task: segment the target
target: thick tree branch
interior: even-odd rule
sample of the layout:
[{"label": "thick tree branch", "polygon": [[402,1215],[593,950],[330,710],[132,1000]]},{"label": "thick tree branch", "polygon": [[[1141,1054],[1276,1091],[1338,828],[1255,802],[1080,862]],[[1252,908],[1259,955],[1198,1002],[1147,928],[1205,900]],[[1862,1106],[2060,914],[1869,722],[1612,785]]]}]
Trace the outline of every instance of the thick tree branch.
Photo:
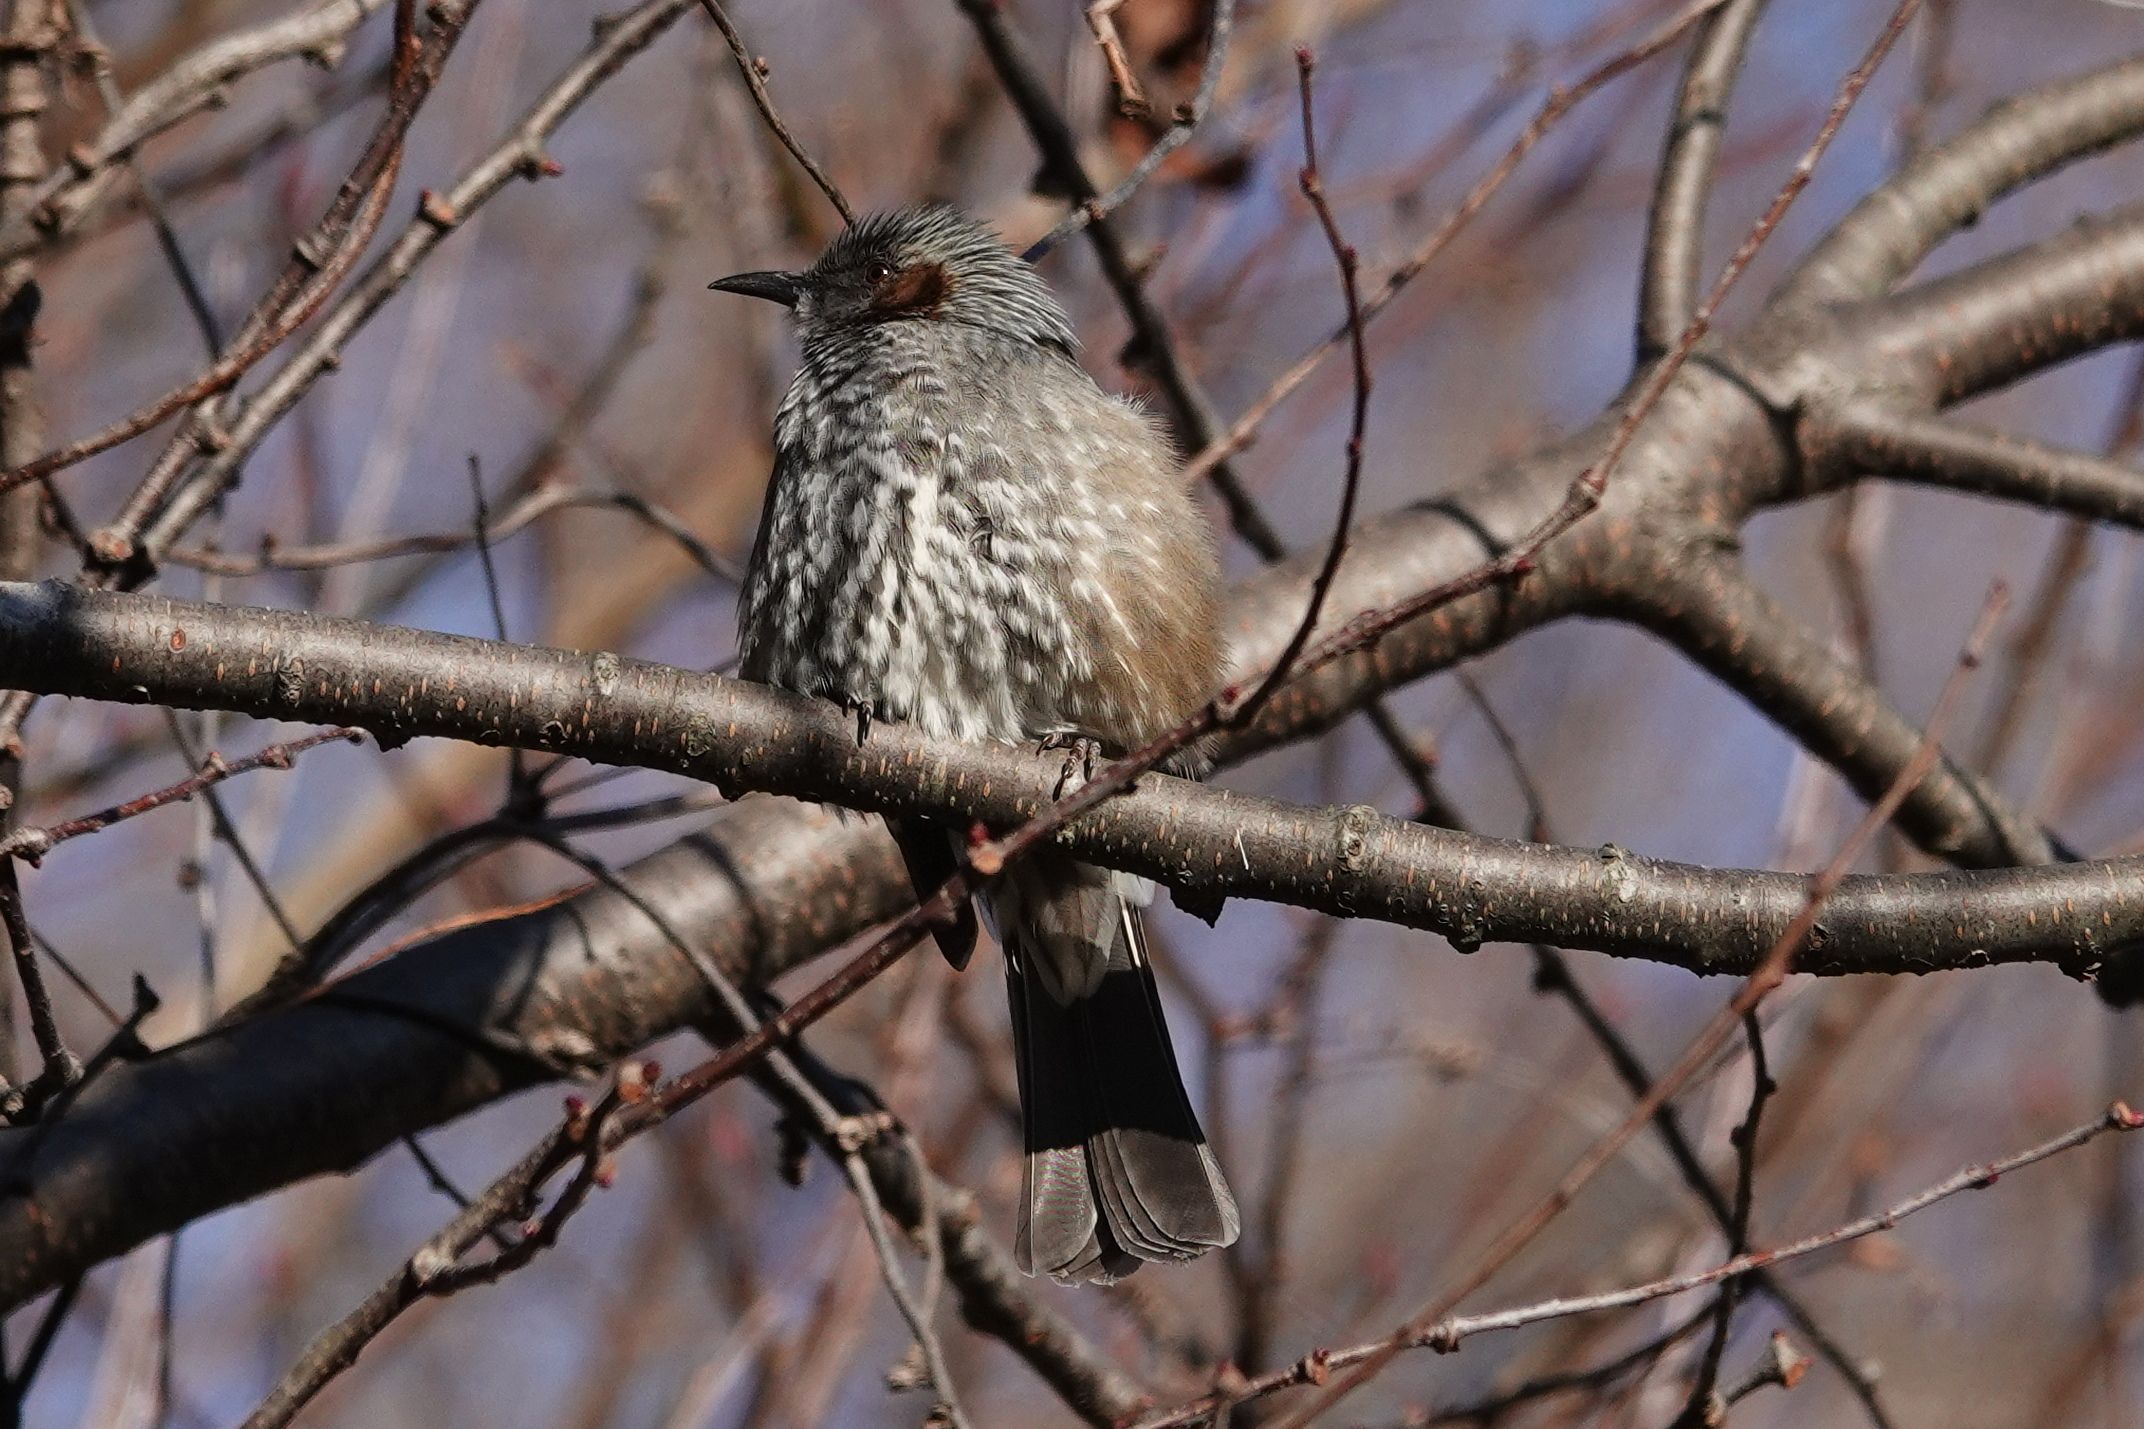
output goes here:
[{"label": "thick tree branch", "polygon": [[1949,141],[1931,149],[1866,198],[1809,253],[1778,295],[1782,307],[1802,307],[1876,297],[1912,272],[1940,241],[1974,222],[1998,198],[2066,164],[2081,160],[2144,131],[2144,56],[2137,55],[2102,70],[2008,99]]},{"label": "thick tree branch", "polygon": [[1997,498],[2135,528],[2144,527],[2144,473],[2104,457],[1965,426],[1956,422],[1868,400],[1817,410],[1803,420],[1806,444],[1828,460],[1869,475]]},{"label": "thick tree branch", "polygon": [[1727,106],[1753,30],[1766,0],[1732,0],[1704,20],[1685,68],[1653,196],[1641,275],[1637,351],[1641,362],[1658,357],[1671,348],[1695,312],[1700,292],[1705,215],[1713,184]]},{"label": "thick tree branch", "polygon": [[[910,897],[897,855],[877,824],[753,797],[724,812],[714,825],[594,887],[534,911],[458,928],[412,945],[299,1003],[103,1072],[53,1125],[0,1134],[0,1304],[16,1305],[109,1257],[203,1215],[314,1174],[351,1168],[405,1135],[562,1073],[595,1070],[715,1011],[713,992],[685,949],[704,949],[736,981],[757,986],[896,911]],[[1935,950],[1955,940],[1967,964],[2144,939],[2144,858],[2028,870],[1846,879],[1831,899],[1802,967],[1845,971],[1853,948],[1904,933]],[[1660,902],[1666,884],[1717,891],[1718,906],[1688,929],[1708,947],[1757,949],[1718,968],[1743,971],[1804,904],[1805,880],[1783,875],[1739,875],[1659,864],[1610,849],[1594,854],[1474,839],[1516,861],[1559,860],[1599,907],[1584,922],[1633,908],[1632,941],[1669,935],[1681,913]],[[1464,871],[1447,896],[1474,900],[1489,935],[1506,916],[1493,882],[1509,871],[1487,863]]]},{"label": "thick tree branch", "polygon": [[[99,1075],[63,1120],[1,1137],[0,1298],[16,1304],[157,1233],[305,1176],[355,1164],[398,1137],[559,1073],[602,1064],[709,1013],[707,984],[671,941],[677,932],[753,985],[899,910],[906,884],[876,825],[754,798],[629,873],[642,907],[602,890],[421,942],[303,1002]],[[1916,735],[1899,715],[1838,671],[1726,564],[1691,563],[1687,553],[1724,546],[1749,512],[1822,482],[1820,427],[1792,427],[1816,386],[1841,401],[1949,402],[2138,331],[2144,320],[2144,235],[2129,215],[1863,308],[1807,310],[1706,347],[1637,432],[1599,515],[1548,548],[1524,579],[1448,605],[1282,691],[1231,755],[1327,726],[1380,691],[1571,613],[1624,615],[1669,634],[1867,792],[1894,777]],[[290,616],[7,587],[0,595],[0,670],[31,687],[368,725],[393,739],[428,732],[674,769],[736,789],[773,787],[866,807],[1010,824],[1047,803],[1057,764],[1005,750],[936,745],[886,727],[860,752],[831,712],[757,689],[597,655],[538,651]],[[1440,930],[1457,943],[1540,939],[1719,971],[1746,971],[1803,902],[1804,880],[1405,829],[1366,810],[1305,809],[1153,777],[1066,831],[1065,847],[1203,892],[1258,897]],[[1848,880],[1831,900],[1802,965],[1805,971],[1903,970],[2041,960],[2082,975],[2110,953],[2144,945],[2144,862],[2133,859],[1988,873]],[[236,419],[226,452],[182,451],[186,479],[146,543],[161,548],[233,477],[247,452],[471,205],[543,167],[543,135],[688,3],[652,0],[609,29],[445,201],[434,200]],[[1957,193],[1992,193],[2137,129],[2134,63],[2017,104],[2003,120],[2025,147],[1949,145],[1947,179],[1934,158],[1832,239],[1839,271],[1880,293],[1964,216]],[[1509,547],[1596,456],[1631,402],[1628,393],[1585,433],[1353,533],[1331,604],[1337,616],[1396,604]],[[1956,768],[1939,768],[1908,800],[1904,822],[1929,847],[1977,864],[2047,857],[2046,839]],[[1267,663],[1304,603],[1309,561],[1239,587],[1229,615],[1238,672]],[[995,7],[967,4],[989,43]]]},{"label": "thick tree branch", "polygon": [[502,919],[465,925],[414,944],[294,1006],[217,1030],[139,1061],[121,1061],[91,1080],[63,1117],[44,1127],[0,1133],[0,1302],[15,1306],[97,1262],[211,1212],[315,1174],[350,1169],[403,1136],[561,1074],[593,1074],[651,1041],[717,1013],[717,999],[684,947],[704,950],[732,979],[755,986],[898,910],[906,880],[895,849],[876,824],[755,798],[728,810],[715,825],[572,897]]},{"label": "thick tree branch", "polygon": [[[677,772],[731,791],[775,792],[875,812],[1013,829],[1052,803],[1062,761],[999,746],[934,741],[903,725],[880,725],[860,748],[851,722],[836,706],[750,683],[617,657],[523,646],[294,613],[90,592],[57,583],[0,586],[0,665],[41,692],[365,727],[384,743],[439,736]],[[1055,840],[1065,850],[1203,895],[1249,897],[1433,930],[1466,947],[1493,940],[1535,941],[1646,958],[1705,972],[1745,972],[1791,921],[1805,893],[1800,876],[1694,868],[1601,851],[1512,842],[1434,829],[1363,808],[1313,808],[1150,774],[1134,790],[1074,820]],[[2144,933],[2144,885],[2129,887],[2129,863],[2113,860],[2080,873],[2038,868],[1962,885],[1939,876],[1864,885],[1865,903],[1843,895],[1826,917],[1830,935],[1802,966],[1806,972],[1908,971],[2012,961],[2052,962],[2082,974],[2096,961],[2099,942]],[[2034,894],[2076,899],[2105,925],[2052,931],[2013,920],[2011,903]],[[1968,889],[1987,894],[1984,918],[1925,920]],[[1932,777],[1916,795],[1936,811],[1966,792]]]},{"label": "thick tree branch", "polygon": [[1942,407],[2029,377],[2070,359],[2144,335],[2144,209],[2130,208],[2081,220],[2069,233],[1926,283],[1873,306],[1853,330],[1859,351],[1851,359],[1852,370],[1867,374],[1866,383],[1902,391]]}]

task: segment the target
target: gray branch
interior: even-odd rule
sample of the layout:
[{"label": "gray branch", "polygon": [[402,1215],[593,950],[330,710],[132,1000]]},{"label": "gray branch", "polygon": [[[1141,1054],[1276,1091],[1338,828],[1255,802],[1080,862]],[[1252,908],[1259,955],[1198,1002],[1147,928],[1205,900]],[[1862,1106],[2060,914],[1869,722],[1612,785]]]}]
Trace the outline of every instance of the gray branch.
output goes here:
[{"label": "gray branch", "polygon": [[1808,440],[1837,462],[1869,475],[2029,504],[2135,529],[2144,528],[2144,473],[2104,457],[1998,433],[1880,403],[1861,401],[1811,413],[1803,429]]},{"label": "gray branch", "polygon": [[1765,0],[1729,0],[1702,25],[1684,72],[1654,191],[1645,245],[1638,310],[1638,352],[1641,362],[1667,352],[1695,312],[1701,281],[1705,214],[1713,186],[1727,106]]},{"label": "gray branch", "polygon": [[[1856,332],[1862,349],[1856,367],[1869,373],[1872,387],[1907,388],[1934,405],[1950,405],[2037,374],[2070,359],[2144,335],[2144,208],[2135,207],[2082,220],[2064,235],[1920,285],[1874,306]],[[1887,384],[1879,378],[1886,366],[1892,374]]]},{"label": "gray branch", "polygon": [[2093,73],[2059,82],[2003,102],[1948,142],[1935,146],[1858,205],[1805,259],[1779,293],[1781,306],[1800,307],[1877,297],[1906,276],[1945,238],[1970,225],[1998,198],[2045,175],[2144,132],[2144,56],[2135,56]]},{"label": "gray branch", "polygon": [[[1923,737],[1860,673],[1774,603],[1728,559],[1699,557],[1663,564],[1638,586],[1633,616],[1681,649],[1843,774],[1866,800],[1878,799],[1912,758]],[[2045,862],[2056,855],[2046,834],[2013,812],[1983,780],[1945,756],[1915,787],[1899,810],[1896,822],[1926,848],[1955,863],[1983,867]]]},{"label": "gray branch", "polygon": [[[518,645],[305,614],[86,591],[56,582],[0,585],[0,665],[38,692],[366,727],[388,744],[429,735],[686,774],[732,794],[767,791],[879,813],[1010,830],[1051,803],[1063,761],[1007,747],[931,740],[907,725],[879,725],[860,747],[850,717],[833,705],[751,683],[613,656]],[[1492,940],[1535,941],[1662,962],[1703,973],[1748,972],[1786,928],[1806,896],[1801,876],[1685,866],[1625,854],[1501,840],[1433,828],[1364,808],[1309,807],[1156,775],[1066,827],[1057,843],[1085,860],[1151,877],[1204,900],[1247,897],[1434,931],[1467,948]],[[2144,932],[2144,903],[2130,911],[2132,862],[2112,860],[2080,878],[2068,869],[2015,870],[1984,886],[2086,900],[2111,922],[2050,932],[1989,903],[1990,918],[1935,916],[1979,885],[1931,875],[1916,883],[1870,882],[1833,900],[1825,939],[1800,966],[1809,972],[1901,972],[2018,961],[2054,963],[2081,975],[2097,963],[2100,939]],[[2002,850],[1952,850],[1988,862],[2044,862],[2047,847],[2027,826]],[[1933,774],[1917,793],[1923,825],[1969,795]]]}]

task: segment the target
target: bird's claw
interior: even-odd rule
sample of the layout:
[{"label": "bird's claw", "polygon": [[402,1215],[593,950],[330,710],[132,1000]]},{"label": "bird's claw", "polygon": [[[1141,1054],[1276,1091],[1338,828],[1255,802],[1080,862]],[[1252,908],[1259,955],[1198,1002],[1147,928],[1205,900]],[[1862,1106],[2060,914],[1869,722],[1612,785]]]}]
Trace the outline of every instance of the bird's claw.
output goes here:
[{"label": "bird's claw", "polygon": [[866,744],[872,724],[877,715],[877,704],[872,700],[849,697],[842,702],[854,717],[856,724],[856,744],[860,748]]},{"label": "bird's claw", "polygon": [[1091,737],[1069,732],[1060,732],[1044,736],[1038,746],[1039,753],[1063,749],[1066,754],[1053,797],[1062,797],[1077,775],[1081,785],[1093,778],[1096,762],[1102,751],[1100,743]]}]

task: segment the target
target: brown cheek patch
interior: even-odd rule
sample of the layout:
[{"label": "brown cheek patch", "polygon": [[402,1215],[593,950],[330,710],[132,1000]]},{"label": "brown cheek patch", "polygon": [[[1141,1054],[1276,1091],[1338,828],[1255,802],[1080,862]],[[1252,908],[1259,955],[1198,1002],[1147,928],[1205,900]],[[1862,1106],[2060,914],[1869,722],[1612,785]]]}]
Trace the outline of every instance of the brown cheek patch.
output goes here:
[{"label": "brown cheek patch", "polygon": [[933,263],[923,263],[906,268],[894,276],[882,290],[878,306],[884,313],[905,315],[935,315],[950,295],[952,285],[950,276],[943,266]]}]

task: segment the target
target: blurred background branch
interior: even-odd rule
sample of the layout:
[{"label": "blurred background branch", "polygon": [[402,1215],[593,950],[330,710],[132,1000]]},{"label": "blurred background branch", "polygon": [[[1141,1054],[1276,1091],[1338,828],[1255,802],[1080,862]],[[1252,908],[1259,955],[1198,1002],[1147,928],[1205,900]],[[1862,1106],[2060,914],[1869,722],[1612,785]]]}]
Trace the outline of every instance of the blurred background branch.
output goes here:
[{"label": "blurred background branch", "polygon": [[[1172,995],[1198,1014],[1197,1088],[1256,1235],[1234,1259],[1076,1295],[1006,1274],[1006,1049],[988,991],[910,958],[812,1031],[795,1083],[723,1092],[631,1145],[550,1248],[483,1294],[411,1306],[301,1421],[605,1425],[914,1422],[938,1377],[972,1423],[1115,1422],[1162,1405],[1224,1404],[1402,1320],[1630,1104],[1720,1000],[1682,969],[1748,971],[1843,828],[1911,768],[1959,623],[1995,577],[2024,593],[2004,654],[1812,933],[1805,970],[1959,968],[1940,977],[1796,978],[1498,1279],[1497,1304],[1549,1302],[1649,1284],[1678,1294],[1398,1359],[1349,1409],[1396,1423],[1953,1422],[2128,1422],[2139,1399],[2134,1139],[2112,1139],[1735,1298],[1707,1288],[1734,1256],[1863,1219],[2000,1145],[2029,1145],[2140,1088],[2122,1005],[2143,994],[2138,613],[2134,342],[2144,321],[2143,58],[2132,10],[1925,0],[1796,198],[1791,180],[1888,0],[1410,7],[1374,0],[724,5],[644,0],[615,15],[515,0],[427,8],[378,0],[17,0],[0,25],[0,515],[3,580],[0,608],[0,786],[21,829],[137,807],[15,872],[10,943],[45,987],[51,1025],[7,1024],[11,1084],[39,1040],[81,1055],[88,1079],[0,1136],[8,1423],[235,1423],[333,1325],[558,1120],[550,1091],[737,1023],[706,974],[795,999],[797,969],[913,903],[877,825],[747,790],[1017,821],[1051,792],[1045,761],[879,733],[859,752],[830,714],[687,671],[722,668],[789,348],[775,323],[693,305],[705,275],[804,262],[854,208],[951,197],[1044,256],[1100,379],[1164,411],[1230,538],[1232,679],[1274,663],[1336,550],[1319,638],[1497,562],[1612,454],[1602,506],[1499,579],[1294,679],[1221,747],[1227,793],[1151,779],[1066,832],[1079,849],[1163,876],[1220,924],[1160,927]],[[1295,47],[1316,48],[1320,187],[1361,263],[1363,411],[1332,353],[1344,316],[1300,168]],[[287,748],[293,720],[359,724],[406,750],[314,748],[286,774],[216,785],[208,746]],[[1679,344],[1727,255],[1779,193],[1778,226],[1701,340]],[[39,467],[54,434],[101,432],[126,415],[155,438]],[[1350,437],[1363,430],[1359,522],[1328,545]],[[844,1150],[842,1119],[885,1114],[901,1133]],[[158,811],[184,792],[218,801],[205,823]],[[165,724],[180,707],[234,712],[211,731]],[[814,1143],[841,1174],[790,1190]],[[506,783],[495,742],[543,752]],[[183,1264],[148,1243],[188,1226]],[[377,1154],[436,1126],[419,1157]]]}]

